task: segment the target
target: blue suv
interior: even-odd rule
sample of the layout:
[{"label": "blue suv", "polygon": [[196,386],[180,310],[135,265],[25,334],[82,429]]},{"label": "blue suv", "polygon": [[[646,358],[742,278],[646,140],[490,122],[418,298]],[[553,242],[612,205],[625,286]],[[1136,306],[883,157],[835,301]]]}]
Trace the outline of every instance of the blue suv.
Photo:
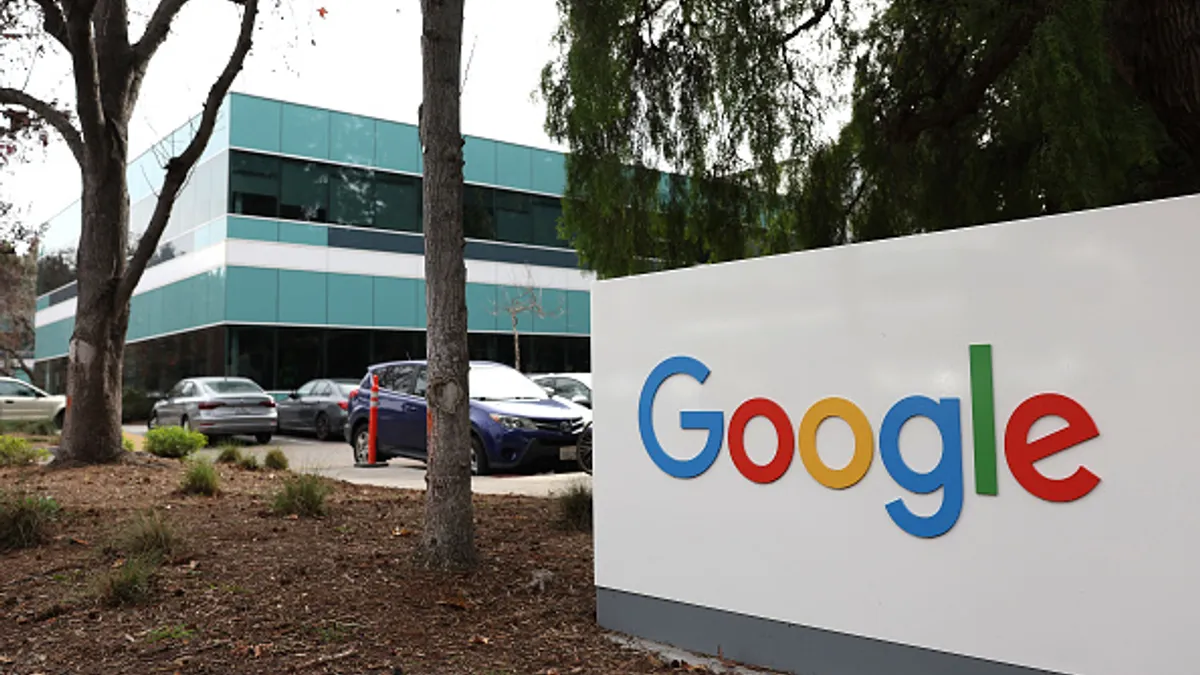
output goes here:
[{"label": "blue suv", "polygon": [[[499,363],[472,361],[470,365],[468,379],[472,436],[471,469],[477,475],[542,462],[575,461],[578,439],[584,428],[584,421],[578,410],[552,399],[546,390],[515,369]],[[402,361],[371,366],[357,389],[351,392],[345,434],[354,451],[355,462],[364,463],[368,460],[368,424],[372,375],[379,375],[379,402],[376,462],[398,457],[425,460],[427,455],[426,434],[426,399],[427,369],[425,361]]]}]

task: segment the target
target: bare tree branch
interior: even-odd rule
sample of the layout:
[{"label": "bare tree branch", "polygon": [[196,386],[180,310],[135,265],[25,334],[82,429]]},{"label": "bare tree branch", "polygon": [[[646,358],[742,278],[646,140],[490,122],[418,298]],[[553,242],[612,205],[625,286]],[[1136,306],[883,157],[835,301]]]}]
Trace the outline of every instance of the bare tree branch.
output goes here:
[{"label": "bare tree branch", "polygon": [[0,104],[18,105],[25,108],[42,119],[60,134],[66,142],[78,162],[82,165],[84,153],[83,141],[79,131],[72,123],[67,113],[47,103],[20,90],[8,88],[0,88]]},{"label": "bare tree branch", "polygon": [[179,192],[210,139],[214,129],[221,104],[242,67],[252,45],[259,0],[244,0],[244,10],[239,34],[233,51],[223,71],[211,87],[205,102],[199,125],[190,143],[182,153],[168,162],[163,186],[150,221],[122,278],[117,293],[119,302],[128,301],[157,247]]},{"label": "bare tree branch", "polygon": [[43,16],[43,29],[65,47],[69,47],[69,41],[64,15],[58,3],[54,0],[36,0],[37,5],[41,8]]},{"label": "bare tree branch", "polygon": [[76,106],[79,117],[82,137],[90,143],[103,143],[105,122],[101,98],[97,56],[91,22],[96,0],[64,0],[69,48],[72,61],[76,98]]},{"label": "bare tree branch", "polygon": [[160,0],[152,15],[142,36],[133,47],[135,58],[142,63],[148,62],[167,37],[171,26],[176,17],[188,0]]},{"label": "bare tree branch", "polygon": [[785,43],[790,41],[806,31],[810,30],[818,25],[830,12],[832,8],[833,0],[824,0],[823,5],[807,20],[783,35],[781,39]]}]

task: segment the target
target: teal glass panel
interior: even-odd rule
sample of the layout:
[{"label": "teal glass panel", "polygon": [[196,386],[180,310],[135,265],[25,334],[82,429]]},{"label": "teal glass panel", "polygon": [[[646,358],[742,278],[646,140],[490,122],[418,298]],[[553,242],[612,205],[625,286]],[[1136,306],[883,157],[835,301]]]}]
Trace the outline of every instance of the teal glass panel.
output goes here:
[{"label": "teal glass panel", "polygon": [[292,104],[283,103],[282,110],[281,152],[306,158],[325,159],[329,158],[330,112],[325,110]]},{"label": "teal glass panel", "polygon": [[39,310],[49,307],[49,295],[37,298],[36,303],[36,309]]},{"label": "teal glass panel", "polygon": [[420,328],[427,328],[427,289],[425,279],[420,279],[416,281],[418,285],[417,294],[418,309],[417,314],[417,326]]},{"label": "teal glass panel", "polygon": [[144,301],[143,309],[146,315],[144,337],[161,334],[165,331],[165,319],[163,311],[163,296],[162,289],[160,288],[143,293]]},{"label": "teal glass panel", "polygon": [[[498,319],[495,313],[497,309],[497,287],[489,284],[467,283],[466,294],[469,330],[484,330],[493,331],[497,329]],[[508,328],[508,318],[504,317],[503,327]]]},{"label": "teal glass panel", "polygon": [[162,321],[161,332],[172,332],[186,328],[190,319],[191,305],[196,299],[188,296],[187,291],[190,286],[190,280],[184,280],[156,289],[162,297],[161,302]]},{"label": "teal glass panel", "polygon": [[234,94],[230,98],[231,117],[230,122],[230,146],[272,152],[280,151],[282,105],[276,101],[271,101],[243,95]]},{"label": "teal glass panel", "polygon": [[540,333],[568,333],[568,300],[567,291],[555,289],[540,289],[540,303],[542,310],[540,315],[536,313],[533,316],[533,331]]},{"label": "teal glass panel", "polygon": [[74,318],[70,317],[50,324],[35,328],[35,359],[41,359],[65,355],[69,350],[69,344],[74,325]]},{"label": "teal glass panel", "polygon": [[590,334],[590,293],[586,291],[567,291],[567,333],[586,335]]},{"label": "teal glass panel", "polygon": [[517,320],[517,330],[522,333],[533,331],[535,312],[531,310],[515,311],[528,306],[537,298],[538,289],[532,289],[510,286],[498,286],[497,291],[497,328],[501,330],[512,330],[512,317],[515,312]]},{"label": "teal glass panel", "polygon": [[374,320],[373,325],[381,327],[415,327],[419,325],[418,314],[424,316],[424,296],[418,297],[419,284],[417,279],[375,277],[374,282]]},{"label": "teal glass panel", "polygon": [[334,274],[327,274],[328,309],[327,314],[329,324],[341,326],[372,326],[374,319],[374,286],[372,277],[359,275]]},{"label": "teal glass panel", "polygon": [[507,187],[523,190],[532,189],[532,148],[497,142],[496,147],[497,151],[496,162],[497,184]]},{"label": "teal glass panel", "polygon": [[535,242],[535,222],[531,206],[531,199],[529,195],[520,193],[504,191],[495,191],[494,203],[496,224],[495,233],[495,238],[501,241],[530,244]]},{"label": "teal glass panel", "polygon": [[226,300],[226,275],[224,267],[205,272],[206,278],[205,290],[208,297],[208,314],[203,324],[209,324],[224,320],[225,316]]},{"label": "teal glass panel", "polygon": [[229,216],[226,223],[227,237],[231,239],[243,239],[265,241],[279,241],[279,230],[277,221],[270,220]]},{"label": "teal glass panel", "polygon": [[496,184],[497,144],[493,141],[471,137],[466,137],[463,149],[464,157],[464,179],[468,182],[483,183],[492,185]]},{"label": "teal glass panel", "polygon": [[274,270],[245,267],[228,267],[226,273],[226,318],[231,321],[272,322],[277,321],[278,272]]},{"label": "teal glass panel", "polygon": [[278,321],[285,323],[310,324],[326,324],[326,274],[318,272],[279,270]]},{"label": "teal glass panel", "polygon": [[418,132],[415,126],[391,122],[377,121],[375,132],[375,166],[382,168],[413,173],[421,173],[422,163]]},{"label": "teal glass panel", "polygon": [[368,118],[333,111],[330,115],[330,149],[329,158],[335,161],[364,166],[372,165],[375,155],[375,120]]},{"label": "teal glass panel", "polygon": [[321,226],[287,222],[278,222],[278,241],[283,242],[319,246],[326,246],[328,242],[328,228]]},{"label": "teal glass panel", "polygon": [[563,154],[549,151],[534,149],[531,153],[532,175],[532,190],[539,192],[561,196],[565,193],[566,181],[565,159]]}]

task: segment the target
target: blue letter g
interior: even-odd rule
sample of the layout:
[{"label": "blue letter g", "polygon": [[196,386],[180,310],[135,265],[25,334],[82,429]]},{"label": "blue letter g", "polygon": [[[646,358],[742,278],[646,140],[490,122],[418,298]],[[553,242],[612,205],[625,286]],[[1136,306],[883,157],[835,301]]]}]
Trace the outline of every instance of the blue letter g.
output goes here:
[{"label": "blue letter g", "polygon": [[653,426],[653,407],[657,391],[666,380],[677,374],[686,374],[703,385],[710,373],[709,368],[695,358],[684,356],[674,356],[664,360],[650,373],[641,391],[638,408],[639,429],[643,443],[650,457],[661,470],[675,478],[691,478],[701,475],[715,462],[722,444],[724,419],[720,411],[680,411],[680,424],[683,429],[707,430],[709,434],[704,447],[698,455],[686,461],[676,459],[667,454],[656,437]]}]

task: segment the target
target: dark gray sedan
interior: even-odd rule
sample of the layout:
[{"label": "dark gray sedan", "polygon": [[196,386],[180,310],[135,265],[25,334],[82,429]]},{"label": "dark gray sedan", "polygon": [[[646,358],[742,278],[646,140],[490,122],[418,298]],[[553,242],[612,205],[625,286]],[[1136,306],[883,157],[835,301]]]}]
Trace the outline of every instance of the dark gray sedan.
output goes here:
[{"label": "dark gray sedan", "polygon": [[310,381],[281,399],[278,404],[280,431],[310,433],[315,434],[318,439],[324,441],[331,437],[341,437],[346,419],[350,392],[360,385],[358,380],[344,379],[317,379]]},{"label": "dark gray sedan", "polygon": [[253,435],[260,445],[269,442],[276,430],[278,417],[275,400],[252,380],[236,377],[203,377],[181,380],[161,399],[155,403],[148,421],[148,427],[179,426],[211,436]]}]

